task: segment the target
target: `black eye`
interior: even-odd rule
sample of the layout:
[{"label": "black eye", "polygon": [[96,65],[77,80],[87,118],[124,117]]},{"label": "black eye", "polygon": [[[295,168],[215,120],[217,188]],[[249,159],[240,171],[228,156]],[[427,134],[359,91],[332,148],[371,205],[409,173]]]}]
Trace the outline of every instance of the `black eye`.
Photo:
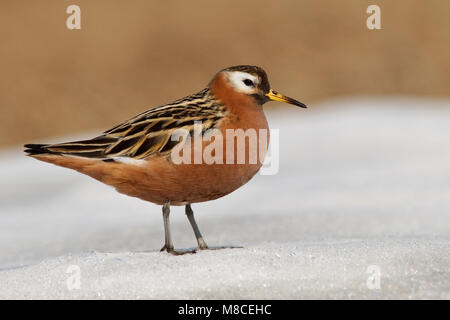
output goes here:
[{"label": "black eye", "polygon": [[250,79],[247,79],[243,80],[243,81],[246,86],[253,86],[254,85],[253,81],[250,80]]}]

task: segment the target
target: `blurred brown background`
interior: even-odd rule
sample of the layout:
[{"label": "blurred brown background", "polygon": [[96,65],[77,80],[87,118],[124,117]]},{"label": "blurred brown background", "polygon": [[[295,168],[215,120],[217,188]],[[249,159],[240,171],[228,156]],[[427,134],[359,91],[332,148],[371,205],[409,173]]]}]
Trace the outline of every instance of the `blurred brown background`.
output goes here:
[{"label": "blurred brown background", "polygon": [[[146,108],[168,102],[202,89],[219,69],[238,64],[255,64],[265,68],[273,87],[312,106],[314,101],[346,95],[363,95],[400,94],[441,97],[450,95],[450,1],[399,0],[395,1],[334,0],[324,1],[181,1],[44,0],[36,1],[2,0],[0,4],[0,71],[0,146],[11,146],[28,142],[42,142],[45,138],[89,130],[104,130]],[[366,29],[366,9],[371,3],[381,6],[382,31]],[[66,29],[66,7],[74,3],[81,7],[82,30]]]}]

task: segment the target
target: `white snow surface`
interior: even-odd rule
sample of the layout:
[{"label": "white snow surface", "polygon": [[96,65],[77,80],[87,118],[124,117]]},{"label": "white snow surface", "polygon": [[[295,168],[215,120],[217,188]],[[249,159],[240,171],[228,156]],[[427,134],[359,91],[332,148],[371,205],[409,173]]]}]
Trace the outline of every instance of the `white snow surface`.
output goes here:
[{"label": "white snow surface", "polygon": [[[268,112],[269,126],[280,130],[280,171],[272,176],[257,175],[251,182],[228,196],[215,201],[193,205],[196,219],[209,246],[243,246],[239,248],[203,251],[176,257],[160,251],[164,239],[161,207],[119,194],[113,189],[79,173],[25,157],[19,148],[0,152],[0,299],[136,299],[297,299],[301,298],[338,299],[450,299],[450,101],[395,97],[382,98],[357,97],[323,102],[304,110],[293,107],[279,112]],[[196,242],[182,207],[172,207],[171,221],[175,247],[184,249],[196,247]],[[80,280],[78,289],[69,286],[78,275]]]}]

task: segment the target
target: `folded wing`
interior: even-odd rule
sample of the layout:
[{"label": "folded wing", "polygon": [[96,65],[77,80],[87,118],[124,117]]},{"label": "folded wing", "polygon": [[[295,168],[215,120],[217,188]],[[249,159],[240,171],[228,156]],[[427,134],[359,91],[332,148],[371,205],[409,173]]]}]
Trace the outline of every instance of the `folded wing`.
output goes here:
[{"label": "folded wing", "polygon": [[176,101],[170,104],[154,108],[140,114],[106,131],[101,135],[92,139],[56,144],[27,144],[25,152],[32,156],[39,154],[55,154],[104,159],[111,159],[117,157],[126,157],[136,159],[142,159],[152,155],[169,153],[179,141],[172,141],[171,136],[176,129],[183,129],[192,132],[196,123],[201,124],[203,132],[216,126],[217,122],[225,115],[223,105],[212,96],[207,88],[198,93]]}]

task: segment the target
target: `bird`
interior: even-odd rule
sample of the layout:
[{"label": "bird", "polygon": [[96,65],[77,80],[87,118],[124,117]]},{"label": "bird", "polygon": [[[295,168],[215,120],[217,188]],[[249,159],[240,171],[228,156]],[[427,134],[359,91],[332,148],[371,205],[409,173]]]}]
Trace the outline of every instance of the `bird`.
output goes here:
[{"label": "bird", "polygon": [[[218,199],[234,191],[249,181],[261,168],[267,145],[263,146],[258,161],[249,162],[249,155],[245,154],[245,162],[226,161],[226,153],[238,153],[231,156],[231,160],[236,160],[240,152],[250,152],[250,141],[243,146],[236,144],[227,150],[225,145],[236,137],[228,137],[227,132],[255,130],[258,139],[270,139],[268,123],[263,110],[263,105],[270,101],[282,102],[305,108],[305,104],[275,91],[270,86],[267,74],[261,67],[249,65],[238,65],[219,70],[203,90],[167,104],[151,108],[115,126],[92,139],[52,144],[25,144],[25,151],[27,155],[41,161],[78,171],[114,188],[120,193],[147,201],[162,206],[165,240],[161,250],[174,255],[180,255],[209,249],[197,225],[191,204]],[[198,246],[193,250],[175,250],[171,236],[169,216],[171,206],[185,206],[185,213],[194,232]],[[174,150],[178,148],[178,156],[186,154],[189,161],[195,156],[188,153],[209,145],[214,141],[201,140],[200,144],[195,146],[195,137],[204,137],[208,132],[215,132],[214,142],[221,133],[224,141],[211,154],[220,160],[212,163],[186,161],[181,163],[174,156]],[[186,132],[179,140],[173,138],[175,132]]]}]

